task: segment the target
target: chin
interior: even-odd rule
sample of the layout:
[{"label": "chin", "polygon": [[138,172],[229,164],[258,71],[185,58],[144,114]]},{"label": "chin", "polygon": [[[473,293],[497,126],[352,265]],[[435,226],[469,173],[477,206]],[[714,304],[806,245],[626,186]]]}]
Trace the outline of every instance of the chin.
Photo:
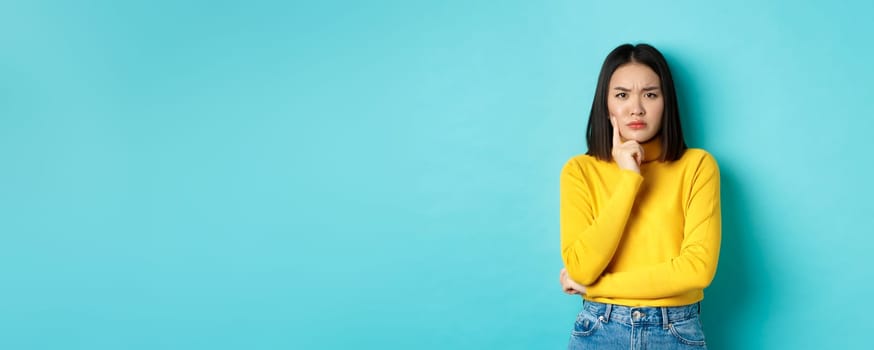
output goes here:
[{"label": "chin", "polygon": [[638,138],[634,140],[640,144],[642,144],[647,142],[652,139],[650,138],[648,139],[644,138]]},{"label": "chin", "polygon": [[652,134],[644,132],[642,133],[636,133],[632,135],[629,139],[629,140],[633,140],[639,143],[644,143],[654,138],[655,134],[650,135]]}]

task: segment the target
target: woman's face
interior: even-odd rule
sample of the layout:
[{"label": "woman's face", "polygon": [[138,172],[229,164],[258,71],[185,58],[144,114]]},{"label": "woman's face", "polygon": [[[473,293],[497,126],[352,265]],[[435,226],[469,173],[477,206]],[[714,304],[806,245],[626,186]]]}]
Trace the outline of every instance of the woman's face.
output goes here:
[{"label": "woman's face", "polygon": [[639,142],[645,142],[653,138],[660,131],[664,105],[664,100],[662,95],[660,79],[656,73],[646,65],[635,63],[628,63],[617,68],[610,79],[607,101],[607,105],[610,116],[615,118],[623,141],[632,140]]}]

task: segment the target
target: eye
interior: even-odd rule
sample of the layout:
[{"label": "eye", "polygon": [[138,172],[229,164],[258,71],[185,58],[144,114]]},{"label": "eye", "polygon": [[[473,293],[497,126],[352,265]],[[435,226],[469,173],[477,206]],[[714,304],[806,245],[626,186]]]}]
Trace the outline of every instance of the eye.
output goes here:
[{"label": "eye", "polygon": [[648,98],[653,99],[657,98],[658,96],[657,94],[653,93],[647,93],[645,96]]},{"label": "eye", "polygon": [[627,95],[626,93],[622,92],[619,93],[614,96],[621,99],[624,99]]}]

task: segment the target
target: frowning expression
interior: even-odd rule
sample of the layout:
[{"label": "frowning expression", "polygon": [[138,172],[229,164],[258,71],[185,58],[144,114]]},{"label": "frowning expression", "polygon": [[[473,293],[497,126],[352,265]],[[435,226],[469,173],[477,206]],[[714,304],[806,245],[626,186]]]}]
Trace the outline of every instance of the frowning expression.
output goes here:
[{"label": "frowning expression", "polygon": [[633,62],[621,66],[616,69],[611,77],[607,102],[608,111],[611,117],[615,117],[619,128],[622,141],[633,140],[639,142],[645,142],[657,135],[660,130],[664,108],[664,100],[662,95],[660,78],[652,69],[643,64]]}]

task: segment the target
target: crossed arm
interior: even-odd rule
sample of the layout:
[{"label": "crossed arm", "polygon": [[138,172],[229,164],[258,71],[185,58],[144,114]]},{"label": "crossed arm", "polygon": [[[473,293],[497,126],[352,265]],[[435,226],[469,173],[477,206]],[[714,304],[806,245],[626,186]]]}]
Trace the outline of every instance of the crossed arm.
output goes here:
[{"label": "crossed arm", "polygon": [[591,201],[580,171],[568,164],[562,172],[561,185],[561,229],[562,255],[566,268],[559,274],[563,290],[569,294],[585,294],[591,297],[602,297],[652,299],[678,295],[691,290],[703,288],[710,284],[715,274],[719,253],[721,234],[721,223],[718,168],[713,158],[707,155],[698,166],[686,204],[684,233],[679,254],[665,262],[628,271],[609,273],[604,272],[616,251],[642,178],[635,179],[632,175],[640,175],[624,172],[617,187],[598,217],[592,216]]}]

